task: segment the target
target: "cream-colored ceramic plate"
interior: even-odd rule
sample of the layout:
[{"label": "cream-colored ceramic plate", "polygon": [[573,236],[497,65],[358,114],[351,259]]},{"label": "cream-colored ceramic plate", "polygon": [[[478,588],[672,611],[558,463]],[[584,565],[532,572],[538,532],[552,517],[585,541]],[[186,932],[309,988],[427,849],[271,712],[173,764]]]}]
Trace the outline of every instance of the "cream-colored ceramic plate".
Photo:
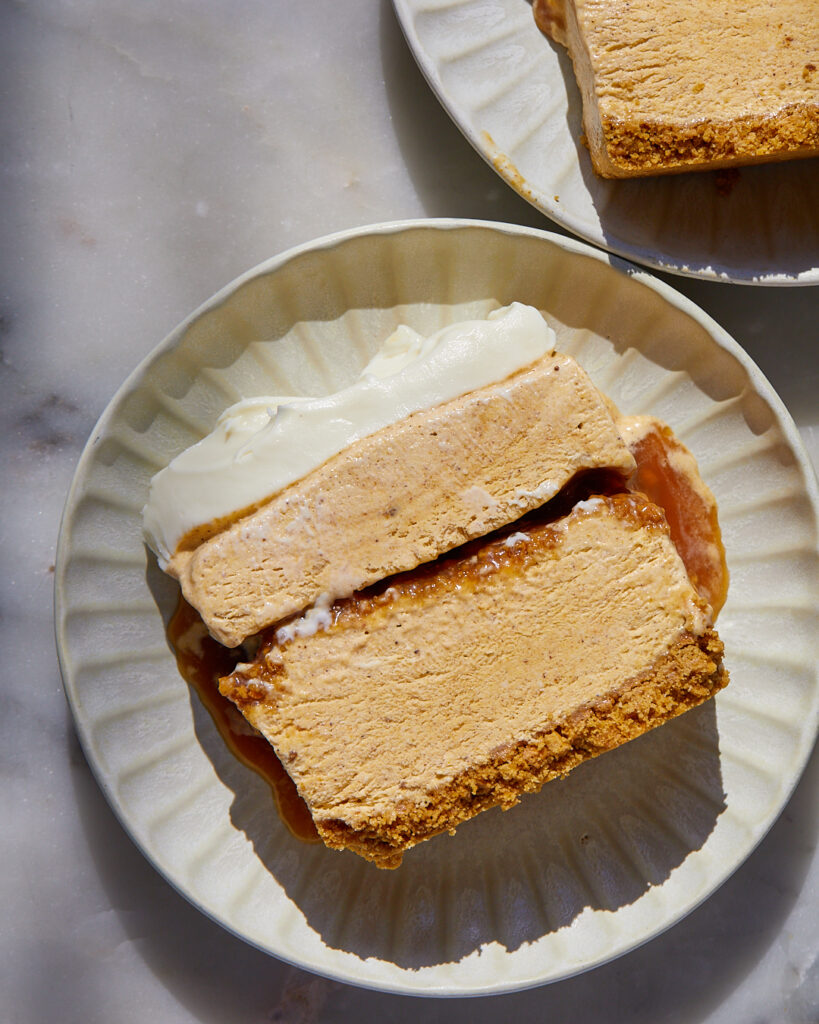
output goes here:
[{"label": "cream-colored ceramic plate", "polygon": [[516,191],[554,221],[583,238],[610,251],[655,268],[691,276],[754,284],[805,284],[819,282],[819,161],[810,160],[741,169],[728,195],[720,195],[713,172],[627,181],[607,181],[595,175],[581,137],[581,103],[567,51],[545,38],[535,25],[529,0],[393,0],[403,31],[419,66],[445,109],[474,147]]},{"label": "cream-colored ceramic plate", "polygon": [[[377,226],[337,235],[274,258],[230,285],[176,330],[128,379],[104,413],[83,455],[67,503],[57,557],[57,634],[66,689],[86,755],[119,819],[157,868],[197,906],[248,941],[286,960],[348,982],[410,993],[489,993],[515,989],[568,976],[623,953],[671,925],[709,895],[748,855],[785,803],[811,749],[817,722],[817,495],[796,430],[777,397],[741,349],[703,313],[668,287],[579,243],[520,227],[457,221],[431,221]],[[402,321],[424,331],[513,300],[535,304],[554,322],[562,349],[574,354],[625,412],[654,412],[669,421],[694,452],[719,501],[733,585],[719,624],[733,681],[717,700],[548,786],[507,814],[496,809],[408,853],[400,871],[381,872],[353,855],[300,844],[280,824],[265,784],[234,760],[176,671],[163,626],[176,594],[142,544],[140,512],[152,473],[209,429],[223,407],[244,395],[330,391],[352,380],[383,338]]]}]

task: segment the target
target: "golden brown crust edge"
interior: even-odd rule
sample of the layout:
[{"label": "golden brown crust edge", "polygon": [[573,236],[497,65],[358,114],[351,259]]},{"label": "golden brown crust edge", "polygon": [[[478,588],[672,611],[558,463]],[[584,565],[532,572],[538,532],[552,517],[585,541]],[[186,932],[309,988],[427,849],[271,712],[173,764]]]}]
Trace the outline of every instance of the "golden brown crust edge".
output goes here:
[{"label": "golden brown crust edge", "polygon": [[819,154],[819,108],[796,103],[767,118],[752,115],[725,123],[708,121],[674,124],[666,124],[647,121],[626,122],[608,118],[602,119],[602,142],[599,148],[590,142],[590,149],[596,172],[607,177],[621,177],[702,170],[808,157]]},{"label": "golden brown crust edge", "polygon": [[722,664],[723,645],[714,629],[706,631],[701,637],[686,633],[646,672],[622,685],[617,692],[579,709],[536,737],[495,753],[491,760],[464,773],[436,791],[428,804],[411,803],[398,807],[393,818],[371,819],[368,828],[356,831],[339,819],[316,821],[320,837],[329,848],[350,849],[382,868],[397,868],[406,849],[447,830],[498,804],[506,810],[516,804],[523,793],[538,791],[545,782],[567,774],[580,763],[616,747],[706,701],[728,683],[728,675]]}]

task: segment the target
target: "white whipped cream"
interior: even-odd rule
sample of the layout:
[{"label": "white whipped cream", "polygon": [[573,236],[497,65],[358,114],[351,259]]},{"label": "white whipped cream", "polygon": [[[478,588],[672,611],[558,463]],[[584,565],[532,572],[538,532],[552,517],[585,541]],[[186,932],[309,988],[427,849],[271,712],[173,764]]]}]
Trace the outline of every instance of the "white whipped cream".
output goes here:
[{"label": "white whipped cream", "polygon": [[164,568],[182,538],[193,528],[233,514],[268,499],[300,479],[352,443],[421,410],[428,409],[504,379],[554,351],[555,335],[536,308],[518,303],[491,312],[486,319],[455,323],[426,338],[405,325],[397,328],[351,386],[325,397],[259,397],[246,399],[225,410],[212,433],[182,453],[153,478],[143,517],[145,537]]}]

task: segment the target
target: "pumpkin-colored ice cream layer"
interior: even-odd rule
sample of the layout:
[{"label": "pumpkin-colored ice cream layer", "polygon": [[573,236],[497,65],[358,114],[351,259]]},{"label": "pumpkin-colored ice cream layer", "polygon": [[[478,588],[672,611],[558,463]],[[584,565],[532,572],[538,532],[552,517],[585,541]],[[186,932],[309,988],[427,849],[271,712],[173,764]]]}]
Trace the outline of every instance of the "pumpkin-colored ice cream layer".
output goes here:
[{"label": "pumpkin-colored ice cream layer", "polygon": [[566,515],[551,520],[541,511],[499,533],[330,607],[323,623],[270,630],[255,659],[222,680],[221,689],[272,744],[309,807],[321,837],[328,846],[351,849],[382,867],[397,867],[405,850],[495,805],[511,807],[520,795],[704,701],[728,681],[721,663],[722,645],[710,625],[710,609],[694,592],[660,510],[641,495],[619,494],[581,501]]},{"label": "pumpkin-colored ice cream layer", "polygon": [[583,126],[595,170],[604,177],[626,177],[783,160],[819,154],[819,14],[815,0],[745,0],[727,5],[701,0],[682,3],[663,0],[533,0],[535,18],[542,30],[569,49],[583,102]]},{"label": "pumpkin-colored ice cream layer", "polygon": [[506,525],[552,498],[577,472],[605,467],[629,475],[635,464],[618,431],[607,402],[572,358],[555,352],[506,379],[430,409],[419,411],[356,442],[254,511],[191,550],[179,549],[169,562],[168,571],[179,579],[185,598],[196,607],[216,640],[233,647],[264,627],[300,611],[322,598],[344,596],[389,576],[427,562],[469,540]]}]

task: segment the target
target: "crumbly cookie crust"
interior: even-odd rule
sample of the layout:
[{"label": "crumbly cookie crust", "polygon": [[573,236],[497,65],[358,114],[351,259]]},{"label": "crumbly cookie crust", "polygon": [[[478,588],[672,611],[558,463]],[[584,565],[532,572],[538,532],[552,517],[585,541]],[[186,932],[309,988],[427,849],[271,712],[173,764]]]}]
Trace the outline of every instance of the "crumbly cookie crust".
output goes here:
[{"label": "crumbly cookie crust", "polygon": [[705,121],[676,124],[667,124],[644,120],[628,122],[610,118],[602,120],[603,146],[591,148],[596,170],[605,177],[620,177],[651,173],[673,173],[696,169],[712,169],[803,157],[819,152],[819,109],[801,105],[794,105],[770,117],[747,116],[728,123]]}]

